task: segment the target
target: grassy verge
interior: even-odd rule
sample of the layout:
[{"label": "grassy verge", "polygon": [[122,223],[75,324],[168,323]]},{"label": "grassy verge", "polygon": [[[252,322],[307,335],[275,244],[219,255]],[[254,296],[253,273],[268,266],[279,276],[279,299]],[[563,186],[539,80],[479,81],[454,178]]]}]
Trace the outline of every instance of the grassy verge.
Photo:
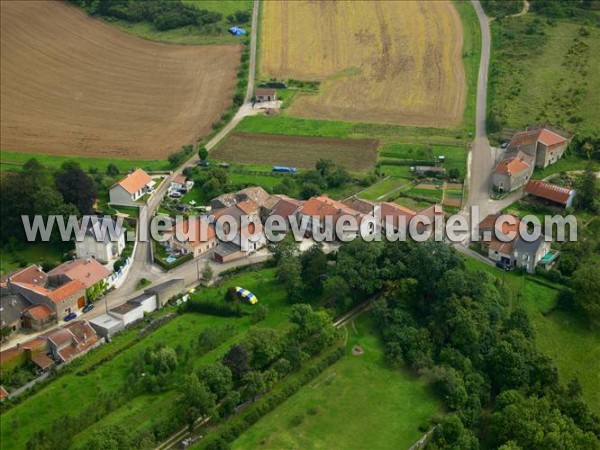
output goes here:
[{"label": "grassy verge", "polygon": [[[309,384],[305,386],[274,411],[266,415],[232,444],[234,449],[260,448],[269,449],[315,449],[319,448],[362,449],[369,448],[386,449],[407,448],[423,434],[419,429],[440,409],[434,396],[425,386],[423,382],[400,371],[389,368],[384,360],[382,346],[370,318],[364,315],[347,326],[348,339],[346,355]],[[351,350],[357,344],[363,349],[364,355],[353,356]]]},{"label": "grassy verge", "polygon": [[22,166],[31,158],[37,159],[41,164],[52,169],[58,169],[64,162],[71,161],[76,161],[84,170],[89,171],[92,167],[104,172],[107,166],[112,163],[117,166],[122,173],[125,173],[133,168],[141,168],[148,171],[159,170],[169,170],[169,164],[167,161],[151,160],[139,160],[112,158],[91,157],[75,155],[60,155],[37,153],[7,151],[3,150],[0,153],[0,171],[20,171]]},{"label": "grassy verge", "polygon": [[572,311],[553,310],[557,293],[560,287],[544,280],[540,283],[538,278],[528,275],[521,275],[514,272],[504,272],[468,257],[465,262],[470,270],[483,270],[491,273],[504,281],[509,289],[512,307],[522,307],[527,311],[536,332],[536,341],[540,350],[552,357],[558,368],[561,379],[565,383],[574,377],[578,378],[582,385],[584,398],[594,412],[600,413],[600,359],[600,334],[592,330],[580,315]]}]

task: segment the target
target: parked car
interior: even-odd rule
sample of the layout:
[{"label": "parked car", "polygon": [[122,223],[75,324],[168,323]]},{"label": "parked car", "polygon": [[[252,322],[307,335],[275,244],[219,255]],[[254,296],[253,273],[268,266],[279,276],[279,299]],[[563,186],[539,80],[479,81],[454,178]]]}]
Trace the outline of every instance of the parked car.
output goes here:
[{"label": "parked car", "polygon": [[64,317],[64,319],[63,319],[65,322],[70,321],[76,318],[77,317],[77,313],[73,312]]},{"label": "parked car", "polygon": [[85,305],[82,311],[84,313],[86,313],[94,309],[95,305],[93,304],[89,304]]},{"label": "parked car", "polygon": [[175,191],[176,192],[171,192],[169,195],[169,197],[174,198],[181,198],[182,196],[183,195],[179,192]]},{"label": "parked car", "polygon": [[226,168],[227,168],[231,165],[229,163],[223,162],[221,163],[219,163],[219,167]]},{"label": "parked car", "polygon": [[211,164],[207,161],[199,161],[198,164],[198,166],[205,167],[207,167]]},{"label": "parked car", "polygon": [[508,144],[508,142],[502,142],[501,144],[501,148],[503,149],[507,148]]},{"label": "parked car", "polygon": [[505,262],[500,261],[496,262],[496,267],[502,270],[508,271],[512,270],[512,266]]}]

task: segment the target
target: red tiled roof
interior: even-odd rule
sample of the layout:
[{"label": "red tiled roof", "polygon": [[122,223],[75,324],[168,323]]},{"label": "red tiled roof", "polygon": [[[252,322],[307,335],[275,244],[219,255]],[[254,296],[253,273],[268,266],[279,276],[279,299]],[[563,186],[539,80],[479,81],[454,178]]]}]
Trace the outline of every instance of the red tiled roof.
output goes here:
[{"label": "red tiled roof", "polygon": [[532,195],[559,203],[566,204],[574,190],[572,189],[546,182],[537,180],[530,180],[525,187],[524,192]]},{"label": "red tiled roof", "polygon": [[337,217],[342,215],[359,216],[358,212],[338,201],[332,199],[324,195],[317,197],[312,197],[302,205],[300,212],[305,215],[312,216],[316,216],[322,218],[328,216]]},{"label": "red tiled roof", "polygon": [[567,139],[545,128],[543,128],[539,134],[538,141],[547,146],[551,146],[567,142]]},{"label": "red tiled roof", "polygon": [[8,391],[2,386],[0,386],[0,399],[3,399],[8,396]]},{"label": "red tiled roof", "polygon": [[504,174],[513,175],[530,169],[530,165],[522,159],[518,158],[512,158],[512,159],[501,161],[498,164],[495,169],[495,173],[500,174]]},{"label": "red tiled roof", "polygon": [[0,352],[0,364],[5,363],[11,361],[20,355],[24,352],[25,352],[25,349],[21,347],[13,347],[11,348],[10,348]]},{"label": "red tiled roof", "polygon": [[33,356],[32,358],[32,362],[34,362],[40,369],[44,370],[50,367],[54,364],[54,362],[50,357],[43,353],[39,353],[39,354]]},{"label": "red tiled roof", "polygon": [[26,312],[32,319],[37,320],[44,320],[52,316],[53,312],[47,306],[42,304],[43,305],[38,305],[28,308]]},{"label": "red tiled roof", "polygon": [[94,259],[78,259],[76,260],[68,261],[48,272],[48,276],[65,275],[72,280],[78,280],[85,284],[85,288],[89,288],[110,275],[110,271],[104,266]]},{"label": "red tiled roof", "polygon": [[284,218],[288,218],[297,212],[302,206],[304,202],[285,196],[281,196],[277,202],[273,207],[272,211],[270,215],[277,216]]},{"label": "red tiled roof", "polygon": [[391,216],[395,219],[401,216],[405,216],[408,221],[417,214],[416,212],[408,208],[402,206],[398,204],[389,202],[381,202],[381,217],[384,221],[386,216]]},{"label": "red tiled roof", "polygon": [[128,193],[133,194],[143,188],[149,183],[151,182],[151,178],[146,172],[141,169],[138,169],[133,172],[129,174],[123,179],[117,183],[119,185],[125,189]]},{"label": "red tiled roof", "polygon": [[44,286],[48,277],[38,265],[32,265],[24,269],[20,269],[9,274],[8,278],[11,282],[22,283],[30,284],[40,286]]},{"label": "red tiled roof", "polygon": [[60,286],[56,289],[48,292],[47,296],[55,303],[62,301],[68,297],[77,293],[85,290],[86,286],[82,281],[78,280],[73,280]]},{"label": "red tiled roof", "polygon": [[245,199],[247,200],[242,200],[236,203],[235,207],[236,206],[244,212],[244,214],[249,215],[256,213],[258,209],[258,207],[257,203],[250,199]]},{"label": "red tiled roof", "polygon": [[537,143],[539,134],[540,134],[540,130],[536,129],[537,130],[532,130],[524,131],[517,133],[513,136],[507,148],[518,147],[524,145],[533,145]]},{"label": "red tiled roof", "polygon": [[[483,231],[487,229],[493,230],[495,229],[505,235],[513,232],[518,233],[519,229],[523,229],[524,227],[519,218],[513,215],[507,214],[490,214],[479,223],[479,229]],[[510,216],[515,219],[515,223],[513,224],[503,221],[501,230],[496,228],[496,223],[501,216]]]},{"label": "red tiled roof", "polygon": [[55,345],[59,347],[64,344],[73,342],[73,340],[75,337],[71,331],[65,328],[57,328],[59,329],[53,330],[46,335],[48,339]]},{"label": "red tiled roof", "polygon": [[[190,233],[187,241],[193,246],[196,246],[214,239],[216,235],[214,227],[206,221],[196,218],[195,223],[196,230],[194,232],[190,232],[191,221],[189,219],[178,223],[171,229],[172,233],[176,231],[180,234],[185,234]],[[176,234],[174,234],[174,238],[176,239]]]},{"label": "red tiled roof", "polygon": [[186,184],[187,178],[186,176],[182,174],[179,174],[173,178],[172,182],[175,183],[182,185]]},{"label": "red tiled roof", "polygon": [[374,214],[375,203],[371,202],[367,200],[361,199],[355,196],[353,196],[343,202],[346,206],[359,212],[363,214]]},{"label": "red tiled roof", "polygon": [[266,88],[257,88],[255,91],[255,95],[259,96],[264,95],[273,95],[276,93],[276,89]]},{"label": "red tiled roof", "polygon": [[489,248],[494,251],[496,251],[499,253],[508,254],[512,254],[512,250],[515,243],[516,239],[514,239],[508,242],[503,242],[497,239],[493,239],[489,244]]},{"label": "red tiled roof", "polygon": [[21,343],[21,347],[28,350],[32,350],[36,349],[40,347],[45,347],[47,343],[46,339],[40,338],[35,338],[33,339],[22,344]]}]

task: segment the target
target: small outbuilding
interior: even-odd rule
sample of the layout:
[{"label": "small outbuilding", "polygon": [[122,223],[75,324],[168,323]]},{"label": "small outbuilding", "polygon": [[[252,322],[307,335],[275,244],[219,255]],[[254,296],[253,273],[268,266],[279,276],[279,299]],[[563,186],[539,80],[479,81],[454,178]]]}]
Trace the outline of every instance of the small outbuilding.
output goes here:
[{"label": "small outbuilding", "polygon": [[92,327],[98,335],[108,340],[115,334],[123,330],[125,326],[123,321],[109,314],[103,314],[89,321],[89,322]]},{"label": "small outbuilding", "polygon": [[564,209],[572,207],[576,191],[573,189],[538,180],[531,180],[525,185],[524,193],[529,196],[541,200],[544,204]]},{"label": "small outbuilding", "polygon": [[277,93],[276,89],[268,88],[258,88],[255,92],[255,97],[257,102],[275,101],[277,98]]}]

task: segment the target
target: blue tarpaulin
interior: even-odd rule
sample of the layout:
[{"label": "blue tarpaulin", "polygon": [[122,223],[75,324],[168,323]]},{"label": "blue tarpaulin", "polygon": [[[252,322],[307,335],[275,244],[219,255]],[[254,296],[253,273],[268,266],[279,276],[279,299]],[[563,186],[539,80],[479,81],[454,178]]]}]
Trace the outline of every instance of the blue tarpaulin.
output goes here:
[{"label": "blue tarpaulin", "polygon": [[247,35],[247,33],[245,30],[238,27],[231,27],[230,29],[229,27],[229,32],[234,35],[237,36],[243,35]]}]

